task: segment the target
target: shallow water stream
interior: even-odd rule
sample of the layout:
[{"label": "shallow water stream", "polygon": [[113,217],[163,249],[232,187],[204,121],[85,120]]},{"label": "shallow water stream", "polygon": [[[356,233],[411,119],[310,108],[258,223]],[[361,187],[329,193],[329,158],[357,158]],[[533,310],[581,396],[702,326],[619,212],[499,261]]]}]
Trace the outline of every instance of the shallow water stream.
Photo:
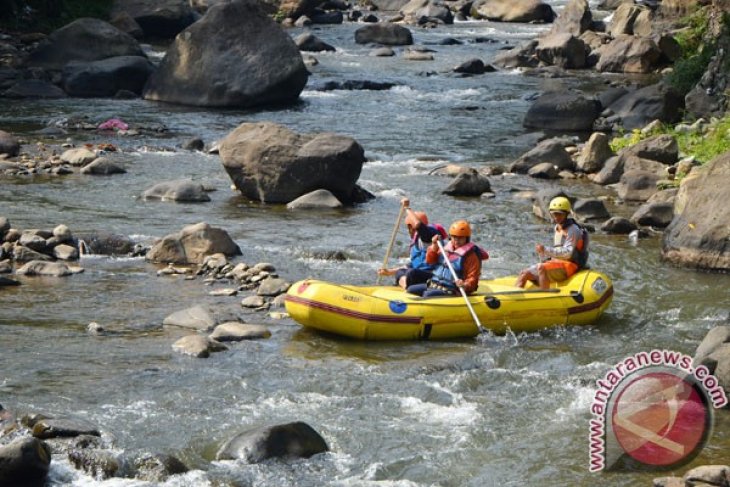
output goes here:
[{"label": "shallow water stream", "polygon": [[[728,277],[673,268],[659,261],[659,240],[593,235],[591,263],[614,279],[615,299],[597,326],[439,343],[363,343],[334,339],[303,330],[290,320],[243,312],[239,297],[212,297],[203,281],[156,276],[156,267],[140,259],[87,256],[80,261],[85,273],[62,279],[20,278],[24,285],[0,291],[0,403],[10,410],[77,416],[99,424],[123,451],[173,452],[195,470],[169,480],[165,485],[346,486],[649,485],[654,473],[597,475],[588,473],[588,418],[595,381],[620,359],[645,349],[666,348],[690,354],[714,322],[728,315]],[[492,177],[494,199],[456,199],[439,194],[450,181],[427,173],[446,162],[472,166],[509,163],[538,139],[520,126],[531,97],[547,89],[577,85],[596,87],[601,81],[534,78],[503,72],[462,79],[445,71],[472,56],[489,61],[498,49],[533,35],[540,27],[471,22],[415,33],[416,42],[435,48],[433,63],[369,57],[368,48],[354,44],[355,25],[324,27],[314,32],[339,52],[322,54],[297,107],[272,111],[217,111],[124,100],[7,101],[0,106],[0,128],[23,135],[72,114],[98,122],[114,116],[133,123],[162,123],[170,129],[165,135],[128,138],[72,133],[75,142],[113,142],[126,152],[128,174],[105,178],[78,175],[0,180],[0,212],[17,228],[49,228],[64,222],[75,233],[98,231],[127,235],[145,243],[201,220],[226,229],[241,247],[245,263],[270,262],[291,282],[310,276],[347,283],[373,283],[403,195],[409,196],[415,209],[426,209],[433,221],[471,220],[478,241],[493,255],[483,270],[485,278],[514,273],[533,260],[534,242],[550,240],[551,228],[532,215],[530,202],[515,196],[515,191],[559,185],[519,176]],[[328,212],[293,211],[249,202],[233,191],[218,157],[176,148],[194,135],[214,142],[244,121],[273,121],[302,132],[332,131],[353,136],[364,146],[368,159],[359,182],[378,198],[355,208]],[[232,344],[231,350],[200,361],[173,352],[170,345],[182,333],[157,327],[168,314],[198,303],[271,327],[272,339]],[[255,465],[211,461],[219,443],[248,427],[298,420],[307,422],[325,437],[332,451],[306,460]],[[184,204],[140,200],[140,193],[157,182],[188,177],[216,187],[208,204]],[[51,469],[52,485],[98,486],[150,485],[127,479],[96,481],[57,459]],[[727,463],[730,419],[720,414],[710,444],[692,464]],[[326,80],[386,80],[398,86],[386,91],[317,91]],[[575,196],[613,196],[609,189],[574,181],[566,189]],[[92,320],[117,333],[96,337],[85,332]],[[608,200],[611,213],[630,215],[633,209]],[[446,36],[465,41],[461,46],[433,45]],[[397,257],[405,257],[406,237],[400,235]],[[492,37],[497,43],[474,43],[476,37]],[[326,258],[339,250],[346,260]]]}]

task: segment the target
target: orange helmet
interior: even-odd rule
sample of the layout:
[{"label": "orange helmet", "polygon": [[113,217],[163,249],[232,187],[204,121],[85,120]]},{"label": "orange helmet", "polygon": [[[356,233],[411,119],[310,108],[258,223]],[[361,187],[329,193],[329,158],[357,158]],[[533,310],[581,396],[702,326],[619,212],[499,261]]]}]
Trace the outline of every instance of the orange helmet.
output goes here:
[{"label": "orange helmet", "polygon": [[428,223],[428,218],[425,212],[417,211],[413,212],[409,212],[406,216],[406,221],[405,219],[406,224],[414,228],[416,227],[419,221],[426,226]]},{"label": "orange helmet", "polygon": [[471,228],[468,222],[464,220],[459,220],[452,223],[449,229],[449,234],[453,236],[464,237],[471,237]]}]

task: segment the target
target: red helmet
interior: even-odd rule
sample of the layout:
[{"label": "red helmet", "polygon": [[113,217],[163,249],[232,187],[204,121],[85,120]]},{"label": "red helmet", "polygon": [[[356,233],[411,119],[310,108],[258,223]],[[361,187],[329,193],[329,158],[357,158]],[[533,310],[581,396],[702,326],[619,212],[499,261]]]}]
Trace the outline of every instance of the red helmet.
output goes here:
[{"label": "red helmet", "polygon": [[471,228],[468,222],[464,220],[459,220],[452,223],[449,229],[449,233],[451,236],[464,237],[471,237]]},{"label": "red helmet", "polygon": [[412,211],[414,212],[409,212],[406,216],[405,224],[414,228],[415,228],[419,222],[426,225],[428,224],[428,218],[425,212],[418,211]]}]

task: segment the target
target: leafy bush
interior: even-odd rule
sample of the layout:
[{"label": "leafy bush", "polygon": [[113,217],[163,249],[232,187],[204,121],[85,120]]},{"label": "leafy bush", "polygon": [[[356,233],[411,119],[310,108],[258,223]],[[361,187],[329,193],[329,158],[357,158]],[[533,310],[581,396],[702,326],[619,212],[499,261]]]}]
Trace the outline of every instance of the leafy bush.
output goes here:
[{"label": "leafy bush", "polygon": [[676,61],[673,70],[667,77],[667,83],[683,95],[687,94],[700,80],[717,48],[715,41],[706,39],[710,21],[707,9],[701,9],[679,21],[684,28],[675,37],[682,51],[682,57]]}]

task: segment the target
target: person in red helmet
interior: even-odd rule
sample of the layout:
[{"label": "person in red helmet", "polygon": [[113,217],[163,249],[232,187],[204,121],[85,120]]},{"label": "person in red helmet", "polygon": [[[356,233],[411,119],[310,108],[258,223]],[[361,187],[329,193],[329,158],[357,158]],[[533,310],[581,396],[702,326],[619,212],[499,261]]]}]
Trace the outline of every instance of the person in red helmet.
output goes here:
[{"label": "person in red helmet", "polygon": [[426,250],[434,235],[447,235],[441,224],[430,224],[426,212],[415,211],[410,208],[410,202],[408,198],[404,198],[400,201],[406,212],[405,222],[411,239],[410,244],[410,260],[407,265],[393,268],[378,269],[378,275],[383,276],[395,275],[396,284],[405,289],[412,285],[427,282],[431,277],[435,266],[426,262]]},{"label": "person in red helmet", "polygon": [[[410,286],[406,290],[410,293],[428,297],[459,294],[459,288],[463,288],[467,294],[474,293],[478,288],[482,265],[482,261],[489,258],[487,252],[471,242],[471,228],[468,222],[464,220],[457,220],[449,228],[450,241],[444,246],[445,255],[441,255],[437,242],[440,236],[434,236],[426,254],[426,261],[431,264],[436,265],[431,278],[427,283]],[[456,274],[456,280],[448,266],[445,259],[449,260]]]}]

